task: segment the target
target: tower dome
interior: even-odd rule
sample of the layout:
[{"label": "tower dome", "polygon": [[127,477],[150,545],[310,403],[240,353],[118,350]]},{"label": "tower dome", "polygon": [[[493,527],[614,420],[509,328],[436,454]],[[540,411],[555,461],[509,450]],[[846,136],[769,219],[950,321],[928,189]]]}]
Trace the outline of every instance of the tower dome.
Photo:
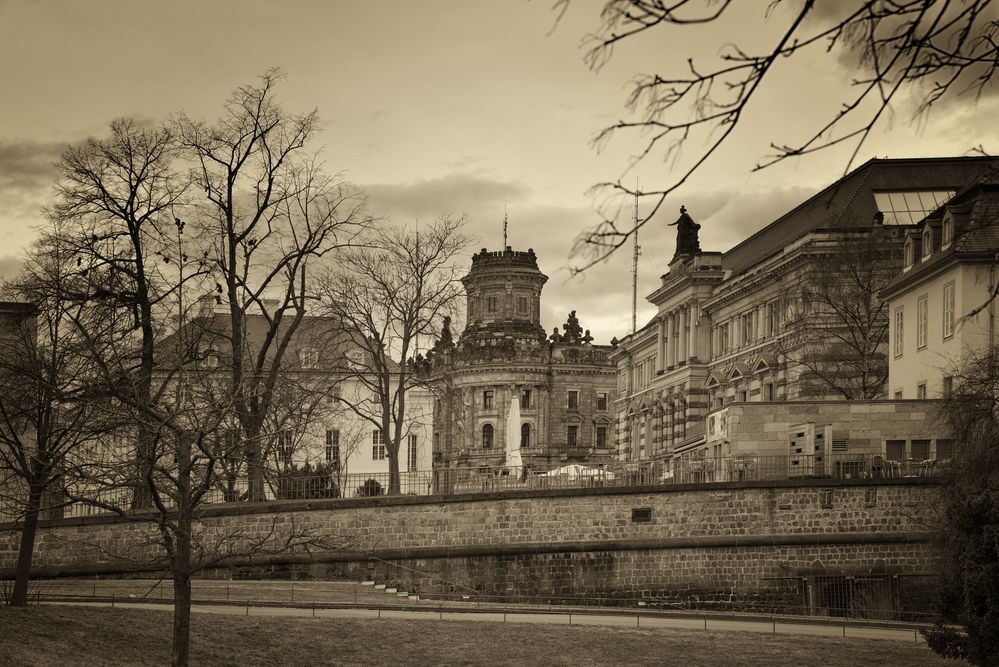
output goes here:
[{"label": "tower dome", "polygon": [[473,255],[471,270],[462,280],[467,295],[466,310],[466,327],[463,336],[478,339],[493,337],[508,337],[545,339],[545,333],[540,321],[540,305],[541,291],[548,278],[539,269],[536,256],[533,250],[517,251],[508,246],[503,251],[489,251],[485,249]]}]

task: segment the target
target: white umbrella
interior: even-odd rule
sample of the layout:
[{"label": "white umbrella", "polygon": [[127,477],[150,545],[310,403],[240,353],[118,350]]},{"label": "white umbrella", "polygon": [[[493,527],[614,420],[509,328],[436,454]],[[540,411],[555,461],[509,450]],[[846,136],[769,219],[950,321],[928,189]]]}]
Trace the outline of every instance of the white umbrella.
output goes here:
[{"label": "white umbrella", "polygon": [[614,479],[614,473],[603,469],[589,467],[578,464],[570,464],[551,470],[543,474],[544,477],[560,477],[572,480],[583,478],[596,478],[609,480]]},{"label": "white umbrella", "polygon": [[515,394],[511,400],[511,405],[508,414],[506,433],[506,466],[515,474],[519,474],[523,465],[520,449],[520,421],[521,419],[519,397]]}]

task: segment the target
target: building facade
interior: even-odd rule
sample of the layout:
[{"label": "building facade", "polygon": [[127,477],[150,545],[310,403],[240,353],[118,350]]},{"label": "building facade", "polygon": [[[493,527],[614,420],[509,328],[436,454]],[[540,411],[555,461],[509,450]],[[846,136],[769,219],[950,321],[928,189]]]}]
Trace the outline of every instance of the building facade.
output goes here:
[{"label": "building facade", "polygon": [[904,242],[904,265],[901,273],[882,293],[890,313],[889,392],[894,399],[940,398],[950,391],[955,373],[972,357],[996,346],[995,301],[996,285],[999,280],[999,182],[991,180],[968,187],[918,225],[908,230]]},{"label": "building facade", "polygon": [[[837,313],[835,285],[848,273],[866,272],[865,290],[886,284],[903,265],[902,248],[911,228],[991,167],[992,158],[971,158],[871,160],[726,252],[702,251],[696,241],[697,224],[683,208],[678,222],[677,250],[656,290],[647,297],[659,312],[642,329],[618,342],[611,356],[617,367],[616,452],[620,460],[669,472],[671,466],[762,453],[816,453],[815,434],[835,426],[818,411],[799,423],[772,424],[769,438],[736,437],[735,425],[744,414],[726,422],[727,406],[743,403],[762,415],[778,412],[773,407],[787,401],[868,401],[888,398],[888,310],[875,301],[867,319],[850,331],[849,314]],[[838,450],[863,454],[884,453],[887,440],[895,440],[890,420],[885,430],[865,435],[855,428]],[[796,433],[813,434],[807,446],[796,442]],[[842,265],[844,261],[867,265],[862,271]],[[870,339],[856,344],[858,332]]]},{"label": "building facade", "polygon": [[436,396],[433,437],[434,470],[480,471],[488,475],[503,467],[516,476],[540,473],[571,463],[600,466],[613,460],[613,405],[615,389],[615,370],[608,346],[594,345],[588,331],[583,330],[573,310],[563,327],[547,337],[540,321],[541,293],[547,278],[540,270],[534,250],[516,251],[509,247],[497,252],[483,250],[473,256],[470,270],[462,280],[466,291],[466,327],[455,342],[448,328],[422,363],[421,371],[431,382]]}]

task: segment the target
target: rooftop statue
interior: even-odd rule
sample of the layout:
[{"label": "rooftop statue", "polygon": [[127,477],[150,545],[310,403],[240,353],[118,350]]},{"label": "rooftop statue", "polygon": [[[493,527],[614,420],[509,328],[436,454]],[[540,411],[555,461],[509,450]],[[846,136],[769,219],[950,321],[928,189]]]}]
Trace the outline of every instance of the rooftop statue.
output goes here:
[{"label": "rooftop statue", "polygon": [[701,250],[698,237],[698,231],[701,226],[692,219],[687,213],[687,209],[683,206],[680,207],[680,217],[673,223],[668,223],[668,226],[678,226],[677,233],[676,249],[674,257],[678,255],[685,255],[700,254]]},{"label": "rooftop statue", "polygon": [[569,313],[566,323],[563,326],[564,333],[563,340],[568,343],[579,343],[582,337],[583,330],[576,315],[576,311],[574,310]]}]

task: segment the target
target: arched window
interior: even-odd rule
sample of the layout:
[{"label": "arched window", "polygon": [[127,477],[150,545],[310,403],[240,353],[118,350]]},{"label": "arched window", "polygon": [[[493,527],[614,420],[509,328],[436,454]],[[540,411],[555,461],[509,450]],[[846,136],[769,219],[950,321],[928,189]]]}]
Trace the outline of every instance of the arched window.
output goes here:
[{"label": "arched window", "polygon": [[482,447],[486,449],[492,448],[493,445],[494,429],[491,424],[484,424],[482,428]]},{"label": "arched window", "polygon": [[521,428],[521,435],[520,448],[526,448],[531,446],[531,425],[528,423],[524,423]]}]

